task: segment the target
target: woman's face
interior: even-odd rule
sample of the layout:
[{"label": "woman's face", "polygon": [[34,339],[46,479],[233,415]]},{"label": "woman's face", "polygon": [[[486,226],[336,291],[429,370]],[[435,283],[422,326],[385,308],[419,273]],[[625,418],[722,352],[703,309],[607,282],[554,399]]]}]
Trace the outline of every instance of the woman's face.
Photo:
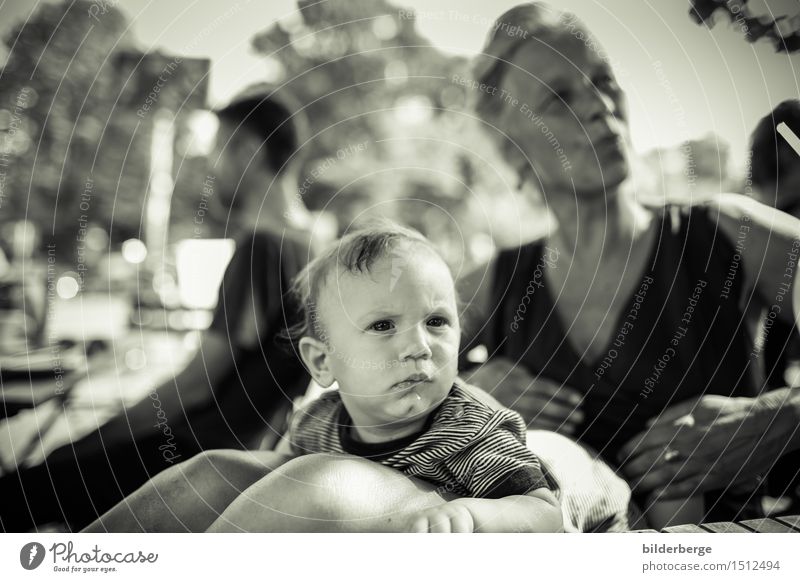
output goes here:
[{"label": "woman's face", "polygon": [[535,174],[534,180],[542,186],[546,194],[548,188],[575,189],[578,196],[600,196],[626,179],[629,171],[626,143],[628,135],[623,94],[616,82],[610,67],[596,52],[598,45],[586,32],[574,29],[575,35],[568,30],[558,31],[544,39],[529,38],[514,52],[495,98],[506,97],[498,125],[528,158],[519,165]]}]

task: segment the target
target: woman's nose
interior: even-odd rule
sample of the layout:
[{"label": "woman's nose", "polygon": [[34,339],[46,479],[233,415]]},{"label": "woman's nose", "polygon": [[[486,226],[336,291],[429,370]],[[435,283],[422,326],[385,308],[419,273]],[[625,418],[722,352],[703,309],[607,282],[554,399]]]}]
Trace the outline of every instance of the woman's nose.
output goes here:
[{"label": "woman's nose", "polygon": [[403,361],[410,359],[427,359],[432,356],[432,352],[428,336],[427,331],[419,326],[415,326],[403,333],[403,342],[400,355],[400,360]]}]

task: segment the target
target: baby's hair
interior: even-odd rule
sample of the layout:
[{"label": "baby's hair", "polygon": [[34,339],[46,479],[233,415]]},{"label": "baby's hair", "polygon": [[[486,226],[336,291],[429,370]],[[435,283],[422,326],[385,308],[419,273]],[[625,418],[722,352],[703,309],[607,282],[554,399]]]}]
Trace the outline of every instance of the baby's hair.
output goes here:
[{"label": "baby's hair", "polygon": [[337,267],[344,272],[352,274],[368,274],[377,260],[390,255],[393,250],[403,243],[425,246],[447,264],[443,257],[431,242],[420,232],[387,219],[377,219],[347,234],[324,250],[319,256],[314,259],[295,277],[290,290],[303,314],[298,323],[287,330],[286,335],[295,343],[305,336],[311,336],[323,341],[327,341],[326,335],[318,316],[319,297],[329,275]]}]

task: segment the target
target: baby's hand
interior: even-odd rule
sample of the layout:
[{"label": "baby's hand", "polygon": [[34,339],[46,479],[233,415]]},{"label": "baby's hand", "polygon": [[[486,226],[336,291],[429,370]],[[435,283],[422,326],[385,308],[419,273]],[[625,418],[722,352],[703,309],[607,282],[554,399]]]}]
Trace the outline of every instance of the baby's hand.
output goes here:
[{"label": "baby's hand", "polygon": [[474,521],[472,515],[467,508],[456,500],[435,507],[420,511],[412,515],[410,519],[410,531],[414,533],[473,533],[474,527]]}]

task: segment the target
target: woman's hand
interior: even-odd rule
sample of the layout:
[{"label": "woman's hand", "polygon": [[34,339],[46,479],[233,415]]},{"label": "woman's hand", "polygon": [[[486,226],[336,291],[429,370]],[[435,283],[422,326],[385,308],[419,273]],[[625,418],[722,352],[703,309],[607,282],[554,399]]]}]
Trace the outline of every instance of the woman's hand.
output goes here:
[{"label": "woman's hand", "polygon": [[580,405],[582,398],[578,391],[543,378],[533,376],[521,365],[503,357],[497,357],[489,360],[465,379],[469,383],[483,389],[491,394],[504,405],[520,413],[529,424],[529,428],[555,431],[564,434],[573,435],[584,418]]},{"label": "woman's hand", "polygon": [[649,428],[632,439],[622,448],[618,459],[623,465],[622,469],[632,487],[643,492],[652,492],[652,498],[675,499],[714,489],[722,489],[735,483],[753,490],[764,474],[786,450],[787,440],[780,424],[785,424],[781,406],[767,405],[755,398],[735,398],[716,395],[705,395],[670,407],[662,414],[651,419]]}]

